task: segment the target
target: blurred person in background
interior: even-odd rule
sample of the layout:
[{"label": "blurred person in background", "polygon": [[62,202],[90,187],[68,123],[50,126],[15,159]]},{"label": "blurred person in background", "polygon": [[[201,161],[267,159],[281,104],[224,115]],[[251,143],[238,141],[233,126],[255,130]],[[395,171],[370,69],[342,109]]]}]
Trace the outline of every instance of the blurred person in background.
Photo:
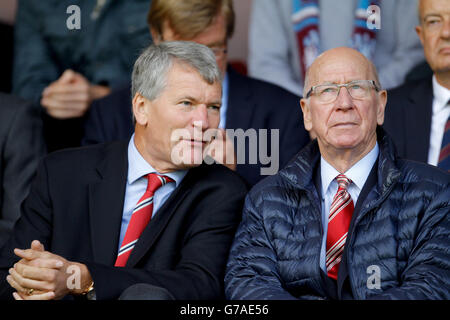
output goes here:
[{"label": "blurred person in background", "polygon": [[82,119],[93,100],[107,95],[112,89],[129,80],[133,63],[139,54],[140,50],[150,43],[150,39],[145,22],[145,16],[150,4],[149,0],[114,1],[110,0],[83,0],[75,2],[68,0],[53,0],[41,1],[19,0],[16,20],[14,46],[13,93],[41,105],[44,109],[44,123],[45,137],[49,151],[72,146],[79,146],[83,132]]},{"label": "blurred person in background", "polygon": [[420,22],[416,29],[419,38],[422,43],[426,59],[434,73],[423,79],[405,84],[388,92],[389,98],[386,110],[385,128],[391,135],[395,143],[399,155],[405,158],[435,165],[450,172],[450,6],[448,0],[419,0],[419,12]]},{"label": "blurred person in background", "polygon": [[10,93],[12,86],[12,72],[13,50],[13,39],[14,23],[17,4],[17,0],[5,0],[0,2],[0,38],[2,42],[2,49],[0,52],[0,70],[2,70],[0,77],[0,92]]},{"label": "blurred person in background", "polygon": [[[257,0],[252,3],[249,32],[249,56],[248,60],[250,76],[277,84],[296,94],[301,94],[304,84],[304,75],[307,68],[321,52],[340,46],[349,46],[359,51],[375,64],[379,72],[381,85],[388,89],[402,84],[408,71],[424,59],[419,40],[415,35],[413,29],[417,23],[416,4],[418,0],[342,0],[338,1],[330,0]],[[369,5],[377,5],[381,10],[373,16],[379,21],[371,20],[367,12]],[[374,29],[379,22],[379,29]]]}]

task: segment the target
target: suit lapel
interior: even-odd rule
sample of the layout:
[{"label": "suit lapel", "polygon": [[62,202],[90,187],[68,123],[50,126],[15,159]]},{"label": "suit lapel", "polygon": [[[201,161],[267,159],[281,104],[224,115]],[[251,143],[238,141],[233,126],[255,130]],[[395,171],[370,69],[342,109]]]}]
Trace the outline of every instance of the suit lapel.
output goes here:
[{"label": "suit lapel", "polygon": [[406,130],[405,135],[406,139],[410,139],[413,143],[406,143],[406,158],[418,159],[419,161],[427,163],[430,140],[433,95],[431,78],[430,81],[426,81],[421,83],[413,90],[409,98],[410,104],[406,111],[405,117],[406,121]]},{"label": "suit lapel", "polygon": [[195,173],[198,169],[193,168],[187,173],[180,185],[176,188],[158,211],[157,215],[150,222],[144,230],[129,257],[126,266],[129,267],[134,267],[153,246],[161,233],[165,228],[171,219],[172,216],[176,213],[178,208],[190,191]]},{"label": "suit lapel", "polygon": [[125,142],[106,145],[105,156],[97,168],[99,176],[99,180],[89,184],[89,208],[92,245],[94,256],[96,262],[108,265],[113,265],[116,258],[121,225],[128,167],[127,146]]},{"label": "suit lapel", "polygon": [[235,129],[241,128],[245,130],[249,128],[255,109],[255,104],[251,97],[251,90],[248,82],[246,78],[238,74],[229,66],[227,70],[229,79],[228,104],[226,114],[226,128]]}]

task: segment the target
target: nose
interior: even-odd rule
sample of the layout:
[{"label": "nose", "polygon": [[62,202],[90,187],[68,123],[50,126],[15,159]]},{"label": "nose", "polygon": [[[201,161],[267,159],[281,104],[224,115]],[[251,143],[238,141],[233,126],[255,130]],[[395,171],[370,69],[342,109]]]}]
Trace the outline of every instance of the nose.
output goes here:
[{"label": "nose", "polygon": [[338,96],[336,100],[336,105],[338,109],[343,109],[345,110],[353,107],[353,99],[350,94],[347,88],[345,87],[340,87],[340,92],[339,90]]},{"label": "nose", "polygon": [[443,26],[441,30],[441,37],[445,39],[450,39],[450,18],[446,18],[448,19],[444,19],[443,24]]},{"label": "nose", "polygon": [[208,111],[206,105],[201,105],[196,108],[195,107],[194,113],[192,119],[192,123],[195,128],[200,129],[203,131],[209,128],[209,120]]}]

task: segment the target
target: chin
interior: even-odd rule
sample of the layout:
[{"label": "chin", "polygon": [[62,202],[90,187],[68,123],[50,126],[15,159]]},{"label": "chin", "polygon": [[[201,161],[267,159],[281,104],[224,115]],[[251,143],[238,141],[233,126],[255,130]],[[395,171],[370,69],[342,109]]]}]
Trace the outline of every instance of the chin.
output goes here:
[{"label": "chin", "polygon": [[346,136],[344,137],[340,137],[331,143],[335,148],[340,149],[352,149],[357,147],[360,143],[359,139],[354,138],[356,137],[350,136]]}]

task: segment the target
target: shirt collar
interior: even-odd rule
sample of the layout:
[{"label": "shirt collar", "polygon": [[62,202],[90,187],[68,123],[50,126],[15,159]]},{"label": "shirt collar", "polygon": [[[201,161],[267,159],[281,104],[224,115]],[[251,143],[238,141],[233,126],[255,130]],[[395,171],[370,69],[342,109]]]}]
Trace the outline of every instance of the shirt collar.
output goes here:
[{"label": "shirt collar", "polygon": [[436,103],[433,103],[433,113],[438,113],[438,112],[446,107],[450,99],[450,90],[440,85],[436,79],[435,75],[434,74],[432,78],[433,90],[433,96],[435,100]]},{"label": "shirt collar", "polygon": [[[129,141],[128,148],[128,175],[127,180],[128,184],[132,184],[141,177],[150,173],[155,173],[159,174],[142,156],[137,149],[134,142],[134,133]],[[177,187],[186,174],[188,170],[180,170],[167,173],[163,174],[171,178],[175,181]]]},{"label": "shirt collar", "polygon": [[[361,191],[373,166],[377,159],[379,152],[379,147],[377,141],[376,144],[372,150],[365,156],[344,173],[354,184]],[[321,169],[322,195],[325,195],[332,182],[340,173],[332,166],[321,156]]]}]

